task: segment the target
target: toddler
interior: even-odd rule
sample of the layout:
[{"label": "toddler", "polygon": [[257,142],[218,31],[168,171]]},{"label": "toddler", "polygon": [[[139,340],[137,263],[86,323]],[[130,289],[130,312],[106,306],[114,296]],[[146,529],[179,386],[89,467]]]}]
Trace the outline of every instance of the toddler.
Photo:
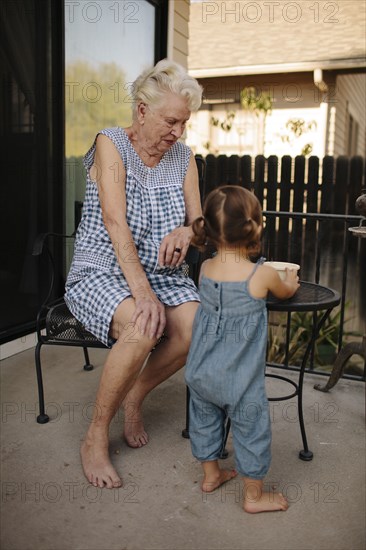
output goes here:
[{"label": "toddler", "polygon": [[[281,493],[263,491],[263,479],[269,469],[271,457],[271,432],[268,402],[265,389],[265,361],[267,338],[267,322],[266,297],[269,291],[281,300],[291,297],[299,286],[296,273],[287,269],[284,282],[273,268],[262,264],[262,259],[253,265],[249,257],[259,253],[262,227],[262,215],[260,203],[252,192],[238,186],[231,185],[217,188],[208,195],[204,207],[204,215],[193,222],[194,237],[191,243],[203,249],[208,242],[216,245],[217,253],[213,258],[203,262],[200,277],[200,290],[201,302],[194,321],[191,345],[185,372],[186,382],[190,390],[190,436],[193,455],[202,463],[204,477],[201,488],[205,492],[211,492],[238,474],[244,477],[244,510],[251,513],[288,509],[288,503]],[[222,452],[227,416],[231,419],[232,433],[237,469],[233,471],[221,469],[218,462]]]}]

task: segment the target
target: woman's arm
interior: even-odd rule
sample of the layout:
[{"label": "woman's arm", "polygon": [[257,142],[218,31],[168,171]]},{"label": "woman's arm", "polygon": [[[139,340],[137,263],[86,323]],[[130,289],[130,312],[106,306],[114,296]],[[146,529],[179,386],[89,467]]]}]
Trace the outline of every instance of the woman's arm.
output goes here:
[{"label": "woman's arm", "polygon": [[[185,257],[193,235],[191,225],[196,218],[202,215],[199,187],[197,167],[193,153],[191,153],[189,164],[183,186],[184,197],[186,212],[185,226],[174,229],[172,232],[165,236],[161,244],[159,252],[159,264],[172,267],[179,266],[183,263]],[[174,253],[175,248],[182,249],[179,255]]]},{"label": "woman's arm", "polygon": [[112,141],[104,135],[99,135],[97,139],[94,164],[90,172],[91,179],[94,175],[98,186],[98,190],[104,223],[113,245],[119,265],[126,279],[136,304],[136,310],[130,322],[135,322],[140,316],[140,332],[144,333],[150,321],[150,338],[162,336],[165,325],[165,309],[152,290],[140,261],[133,237],[126,220],[126,197],[125,188],[126,172],[120,156]]}]

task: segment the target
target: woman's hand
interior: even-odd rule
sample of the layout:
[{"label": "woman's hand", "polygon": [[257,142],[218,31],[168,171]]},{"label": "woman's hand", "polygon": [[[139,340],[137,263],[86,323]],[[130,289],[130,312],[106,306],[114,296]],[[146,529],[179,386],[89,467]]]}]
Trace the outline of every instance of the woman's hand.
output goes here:
[{"label": "woman's hand", "polygon": [[148,334],[151,339],[155,338],[159,339],[163,334],[166,322],[165,308],[151,289],[147,289],[144,291],[140,291],[134,296],[136,308],[130,322],[135,323],[139,318],[139,329],[141,334],[144,335],[148,330]]},{"label": "woman's hand", "polygon": [[172,232],[165,236],[161,244],[159,252],[159,263],[161,266],[172,267],[178,267],[183,263],[193,235],[191,227],[183,227],[175,228]]}]

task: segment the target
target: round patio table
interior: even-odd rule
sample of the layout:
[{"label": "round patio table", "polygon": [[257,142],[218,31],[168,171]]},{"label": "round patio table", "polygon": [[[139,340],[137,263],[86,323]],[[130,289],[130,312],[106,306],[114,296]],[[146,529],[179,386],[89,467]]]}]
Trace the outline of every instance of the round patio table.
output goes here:
[{"label": "round patio table", "polygon": [[300,286],[295,294],[292,298],[285,300],[280,300],[269,294],[267,300],[267,310],[272,311],[287,312],[289,315],[294,312],[299,312],[310,311],[315,313],[319,311],[324,312],[318,319],[314,317],[313,329],[311,337],[307,345],[301,364],[299,371],[299,377],[297,383],[287,377],[269,373],[265,373],[267,377],[275,378],[286,382],[292,385],[295,389],[291,394],[280,397],[269,397],[269,401],[280,401],[290,399],[297,396],[298,402],[298,415],[302,439],[304,448],[299,453],[299,458],[306,461],[312,460],[313,454],[308,447],[303,414],[303,384],[306,365],[311,351],[321,328],[330,314],[333,308],[339,304],[341,299],[340,295],[337,291],[321,285],[304,281],[300,281]]}]

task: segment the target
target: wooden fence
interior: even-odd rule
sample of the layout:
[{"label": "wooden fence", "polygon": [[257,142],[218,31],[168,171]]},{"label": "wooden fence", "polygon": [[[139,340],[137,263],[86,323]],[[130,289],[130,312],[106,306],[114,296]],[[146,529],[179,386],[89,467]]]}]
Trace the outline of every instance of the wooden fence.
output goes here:
[{"label": "wooden fence", "polygon": [[228,157],[224,155],[217,156],[210,155],[206,157],[206,171],[203,195],[219,185],[228,184],[238,184],[254,191],[262,204],[264,210],[275,210],[299,212],[310,212],[355,215],[354,203],[364,185],[366,164],[363,157],[335,157],[326,156],[321,160],[317,157],[306,158],[302,155],[295,158],[271,156],[267,159],[261,155],[254,158],[248,155],[240,157],[236,155]]},{"label": "wooden fence", "polygon": [[[343,216],[356,216],[355,202],[365,184],[365,173],[366,165],[364,157],[343,157],[335,158],[327,156],[321,161],[317,156],[307,159],[303,156],[299,156],[294,159],[289,156],[281,157],[271,156],[267,159],[263,156],[251,157],[247,155],[242,157],[234,155],[230,157],[223,155],[218,156],[208,155],[205,160],[206,166],[201,193],[203,199],[212,189],[225,184],[237,184],[254,191],[261,203],[264,211],[329,214]],[[314,250],[320,234],[324,249],[331,249],[333,244],[339,241],[340,235],[345,229],[343,221],[334,219],[328,225],[324,223],[320,226],[316,220],[306,216],[292,220],[287,217],[277,219],[273,216],[266,219],[266,236],[270,235],[270,241],[267,249],[270,259],[285,260],[303,263]],[[356,241],[350,245],[356,248]]]},{"label": "wooden fence", "polygon": [[328,156],[321,160],[317,157],[277,157],[223,156],[208,155],[205,160],[205,174],[201,184],[201,195],[203,199],[212,189],[224,184],[237,184],[254,191],[261,203],[264,211],[264,224],[263,251],[267,259],[289,261],[301,264],[301,279],[323,283],[337,290],[342,294],[339,349],[342,345],[343,329],[361,334],[365,333],[366,311],[366,239],[354,238],[348,230],[350,226],[360,224],[361,218],[355,210],[355,201],[365,187],[365,159],[361,157],[340,157],[336,159]]}]

